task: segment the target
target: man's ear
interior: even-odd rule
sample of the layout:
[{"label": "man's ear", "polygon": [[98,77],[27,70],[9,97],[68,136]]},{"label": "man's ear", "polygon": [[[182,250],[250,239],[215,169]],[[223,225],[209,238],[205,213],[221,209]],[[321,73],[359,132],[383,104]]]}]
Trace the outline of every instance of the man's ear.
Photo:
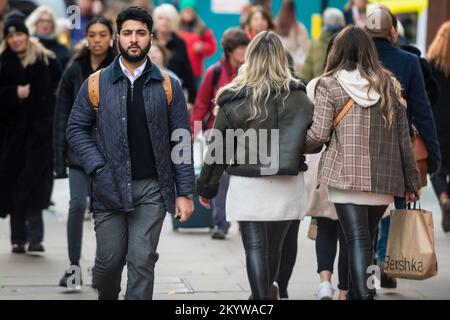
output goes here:
[{"label": "man's ear", "polygon": [[390,31],[390,38],[391,42],[395,44],[397,42],[398,38],[398,32],[393,26]]}]

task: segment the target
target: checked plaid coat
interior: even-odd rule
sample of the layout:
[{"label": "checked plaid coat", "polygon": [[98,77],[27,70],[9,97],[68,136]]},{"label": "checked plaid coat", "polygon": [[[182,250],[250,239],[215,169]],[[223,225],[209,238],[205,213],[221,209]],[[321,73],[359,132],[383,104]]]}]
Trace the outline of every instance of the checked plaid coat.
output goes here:
[{"label": "checked plaid coat", "polygon": [[404,197],[405,193],[420,190],[420,181],[409,134],[406,109],[399,106],[395,107],[395,114],[394,121],[389,129],[385,124],[379,108],[379,103],[369,107],[364,108],[355,103],[336,128],[332,130],[333,120],[343,108],[350,98],[334,76],[328,76],[320,79],[316,89],[313,123],[307,133],[305,145],[305,153],[312,152],[324,144],[328,146],[323,153],[319,165],[318,184],[322,183],[342,190],[367,191],[395,196]]}]

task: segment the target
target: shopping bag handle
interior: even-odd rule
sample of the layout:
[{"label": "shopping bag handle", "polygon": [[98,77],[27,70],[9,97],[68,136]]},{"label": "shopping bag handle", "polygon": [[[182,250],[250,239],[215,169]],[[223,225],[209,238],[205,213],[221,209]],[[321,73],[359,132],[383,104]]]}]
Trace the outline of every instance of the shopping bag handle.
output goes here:
[{"label": "shopping bag handle", "polygon": [[[421,209],[420,200],[419,198],[415,198],[414,202],[413,200],[414,205],[413,203],[413,208],[412,210],[417,210],[417,203],[418,205],[419,211],[423,210]],[[407,209],[410,210],[411,210],[411,206],[411,202],[407,204]]]}]

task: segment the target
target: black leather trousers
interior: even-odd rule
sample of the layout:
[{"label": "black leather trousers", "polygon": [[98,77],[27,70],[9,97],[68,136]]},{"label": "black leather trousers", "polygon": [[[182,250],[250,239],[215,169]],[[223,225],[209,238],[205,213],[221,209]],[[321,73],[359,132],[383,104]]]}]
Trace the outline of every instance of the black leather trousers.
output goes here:
[{"label": "black leather trousers", "polygon": [[373,299],[374,294],[374,290],[368,288],[367,281],[372,274],[367,272],[368,267],[372,264],[372,260],[373,248],[372,244],[377,226],[388,205],[376,206],[345,204],[336,204],[335,205],[338,217],[343,230],[348,252],[349,266],[349,299],[366,300]]},{"label": "black leather trousers", "polygon": [[241,231],[242,239],[246,255],[246,261],[247,273],[252,293],[253,300],[269,299],[268,290],[277,276],[280,265],[282,250],[282,245],[287,232],[292,221],[271,221],[267,222],[259,221],[239,221]]}]

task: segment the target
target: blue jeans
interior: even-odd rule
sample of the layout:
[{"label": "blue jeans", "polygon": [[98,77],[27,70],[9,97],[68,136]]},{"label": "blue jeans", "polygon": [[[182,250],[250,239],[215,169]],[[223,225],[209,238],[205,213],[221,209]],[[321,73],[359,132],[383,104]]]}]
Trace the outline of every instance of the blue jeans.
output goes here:
[{"label": "blue jeans", "polygon": [[[387,245],[390,223],[390,216],[386,216],[388,217],[383,218],[380,223],[379,226],[379,231],[377,247],[377,261],[380,262],[384,262],[386,254]],[[401,198],[395,197],[395,208],[398,209],[404,209],[406,205],[405,199]]]}]

